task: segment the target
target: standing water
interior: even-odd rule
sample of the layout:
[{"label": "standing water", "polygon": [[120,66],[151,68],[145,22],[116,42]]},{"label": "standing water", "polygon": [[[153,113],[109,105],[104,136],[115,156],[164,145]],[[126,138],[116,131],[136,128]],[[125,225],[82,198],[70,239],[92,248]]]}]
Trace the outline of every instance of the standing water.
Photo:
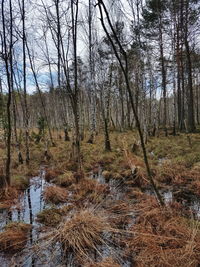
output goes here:
[{"label": "standing water", "polygon": [[[11,222],[21,222],[32,225],[32,229],[30,233],[30,237],[28,243],[27,241],[27,246],[24,251],[28,249],[33,243],[35,241],[39,238],[39,234],[38,229],[40,225],[36,222],[36,215],[40,212],[45,208],[45,203],[43,197],[43,192],[45,187],[50,185],[45,180],[45,170],[41,168],[39,176],[30,179],[30,186],[19,196],[19,200],[17,205],[12,206],[9,210],[7,209],[0,209],[0,231],[2,231],[5,225]],[[33,257],[28,256],[28,260],[26,255],[22,255],[18,258],[17,254],[13,256],[8,253],[0,253],[0,267],[19,266],[35,266],[34,262]],[[17,265],[15,261],[18,261]],[[30,250],[28,254],[30,255]]]},{"label": "standing water", "polygon": [[39,176],[31,178],[30,181],[30,185],[19,197],[19,202],[17,205],[13,206],[8,210],[9,209],[1,209],[0,212],[0,224],[1,230],[8,223],[12,221],[13,222],[21,222],[29,224],[36,225],[35,218],[37,213],[38,213],[44,209],[44,201],[42,195],[44,187],[48,185],[45,181],[44,176],[45,178],[45,171],[41,170]]}]

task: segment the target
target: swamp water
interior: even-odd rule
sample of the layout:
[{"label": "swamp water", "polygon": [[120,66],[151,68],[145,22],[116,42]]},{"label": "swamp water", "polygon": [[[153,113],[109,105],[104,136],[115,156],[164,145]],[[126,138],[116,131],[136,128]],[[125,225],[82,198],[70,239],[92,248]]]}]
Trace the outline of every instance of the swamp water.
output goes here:
[{"label": "swamp water", "polygon": [[[42,250],[38,254],[37,241],[41,242],[41,237],[48,233],[48,227],[47,229],[41,224],[37,222],[36,218],[37,214],[50,206],[46,204],[43,198],[43,192],[46,187],[52,185],[52,184],[45,181],[45,170],[41,168],[40,174],[36,177],[30,178],[30,186],[19,196],[18,203],[9,209],[0,209],[0,231],[2,231],[6,225],[12,222],[21,222],[33,225],[30,234],[30,236],[25,247],[21,252],[14,254],[4,253],[0,253],[0,267],[35,267],[40,266],[44,267],[67,266],[72,267],[77,266],[74,261],[73,254],[67,255],[67,258],[63,259],[62,251],[59,245],[53,247],[42,245]],[[120,183],[117,183],[111,180],[108,185],[113,196],[113,200],[119,200],[123,199],[124,194]],[[108,257],[114,253],[114,254],[117,259],[120,253],[120,249],[114,246],[102,246],[98,248],[100,253],[103,258]],[[99,172],[96,176],[92,175],[91,178],[96,180],[102,184],[106,184],[105,178],[102,175],[102,170],[100,168]],[[121,266],[126,267],[131,267],[130,263],[126,261],[121,262]],[[100,256],[96,255],[94,259],[98,260]],[[109,235],[108,240],[112,238]]]},{"label": "swamp water", "polygon": [[31,178],[30,180],[30,184],[29,188],[24,191],[19,197],[19,203],[13,206],[9,210],[5,209],[1,209],[0,212],[0,226],[2,231],[3,226],[10,222],[23,222],[28,224],[35,225],[37,224],[35,220],[35,218],[36,214],[43,210],[45,205],[43,200],[42,193],[45,186],[48,185],[44,179],[45,173],[42,169],[39,176]]},{"label": "swamp water", "polygon": [[[171,203],[175,201],[182,204],[185,209],[189,211],[194,218],[198,220],[200,219],[200,198],[192,193],[192,192],[187,191],[187,189],[185,188],[180,188],[179,190],[169,189],[163,190],[159,190],[160,194],[162,195],[163,199],[166,204]],[[143,191],[147,194],[152,195],[154,194],[153,190],[148,189],[148,190]]]},{"label": "swamp water", "polygon": [[52,184],[45,182],[45,170],[41,169],[39,176],[30,179],[30,186],[19,196],[18,203],[14,205],[9,209],[0,209],[0,231],[3,231],[4,226],[12,222],[21,222],[33,225],[25,248],[21,252],[14,254],[4,253],[0,253],[0,267],[9,267],[18,266],[23,267],[46,266],[55,266],[56,262],[49,263],[50,255],[51,251],[44,251],[42,256],[38,257],[34,252],[33,245],[41,237],[42,233],[40,230],[41,225],[36,220],[36,215],[43,210],[49,206],[45,204],[43,197],[43,192],[45,187],[46,187]]},{"label": "swamp water", "polygon": [[[41,169],[39,176],[31,178],[29,188],[24,191],[19,198],[19,205],[13,206],[10,210],[4,209],[0,209],[0,231],[2,231],[5,225],[11,222],[22,222],[33,225],[30,235],[30,237],[25,248],[19,253],[12,255],[0,253],[0,267],[9,267],[14,266],[19,267],[33,267],[42,266],[46,267],[65,266],[73,267],[78,265],[75,265],[73,255],[69,255],[63,260],[62,251],[59,245],[55,248],[49,246],[43,247],[44,249],[38,253],[33,249],[33,245],[37,244],[37,240],[43,236],[43,226],[36,221],[36,215],[43,210],[50,207],[45,204],[43,197],[44,188],[52,184],[45,182],[45,170]],[[123,200],[125,196],[126,192],[122,181],[118,181],[110,180],[107,184],[102,174],[102,169],[99,167],[99,173],[91,175],[91,179],[96,179],[99,183],[108,185],[110,190],[112,202],[113,201]],[[121,266],[126,267],[133,266],[131,262],[121,257],[123,253],[123,248],[118,247],[114,244],[108,247],[104,246],[99,247],[100,254],[104,258],[112,255],[119,260]],[[178,201],[182,203],[185,207],[190,209],[196,218],[200,219],[200,201],[196,196],[190,195],[190,198],[179,198]],[[178,195],[172,190],[162,190],[160,191],[166,203],[168,203],[177,200]],[[131,223],[127,225],[126,230],[135,223],[135,215],[133,211],[133,214],[130,214],[131,218]],[[145,193],[149,194],[153,194],[152,190],[145,190]],[[98,255],[94,258],[98,261]],[[44,232],[48,234],[48,229]],[[109,235],[108,240],[112,238]],[[105,200],[106,203],[107,198]]]}]

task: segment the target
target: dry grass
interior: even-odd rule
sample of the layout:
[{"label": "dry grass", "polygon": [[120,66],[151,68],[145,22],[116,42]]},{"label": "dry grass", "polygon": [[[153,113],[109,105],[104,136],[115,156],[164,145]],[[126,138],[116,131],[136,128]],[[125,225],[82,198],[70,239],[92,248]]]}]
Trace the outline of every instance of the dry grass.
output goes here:
[{"label": "dry grass", "polygon": [[11,179],[12,186],[19,190],[23,190],[27,189],[28,186],[29,188],[30,183],[29,178],[26,177],[21,175],[16,175],[12,176],[12,181]]},{"label": "dry grass", "polygon": [[48,182],[50,182],[58,177],[61,173],[59,170],[53,169],[47,169],[45,175],[45,180]]},{"label": "dry grass", "polygon": [[[187,219],[179,203],[171,203],[169,208],[161,211],[154,198],[140,192],[137,187],[146,187],[147,183],[141,151],[131,152],[131,146],[137,137],[134,132],[120,133],[111,132],[110,136],[112,148],[112,152],[104,152],[104,145],[103,134],[98,137],[93,145],[82,142],[81,147],[83,159],[83,171],[93,171],[96,175],[99,170],[99,165],[103,166],[103,173],[107,181],[112,179],[125,181],[123,185],[127,193],[122,201],[108,202],[111,196],[107,185],[102,185],[95,180],[82,178],[77,184],[74,177],[77,165],[70,159],[71,147],[71,142],[58,141],[56,147],[48,148],[53,156],[50,162],[46,175],[46,181],[55,182],[57,186],[47,187],[44,193],[46,201],[56,204],[67,202],[68,191],[58,186],[68,187],[72,192],[72,197],[77,208],[96,206],[102,209],[99,213],[89,209],[77,211],[71,218],[66,221],[65,214],[72,215],[66,211],[56,208],[47,210],[38,216],[39,220],[46,225],[60,227],[54,231],[54,244],[61,243],[65,251],[72,251],[80,258],[87,258],[88,265],[83,265],[83,260],[80,266],[95,266],[99,267],[120,266],[111,257],[98,262],[94,257],[90,260],[91,253],[98,250],[98,246],[106,242],[104,233],[112,232],[111,227],[117,228],[121,235],[126,232],[127,236],[125,240],[118,240],[118,245],[123,244],[127,246],[126,251],[136,262],[136,266],[198,266],[200,251],[199,223]],[[188,146],[187,140],[183,134],[177,137],[171,137],[150,138],[147,147],[150,157],[150,163],[153,168],[156,181],[162,187],[170,186],[174,189],[187,188],[192,192],[200,194],[199,172],[200,168],[199,143],[199,135],[192,135],[192,148]],[[12,173],[16,175],[24,174],[28,171],[38,170],[41,162],[44,158],[44,142],[37,145],[31,144],[31,158],[34,163],[29,170],[17,164],[16,152],[12,155],[14,163]],[[10,188],[8,192],[0,192],[0,200],[13,204],[13,200],[18,194],[16,190]],[[122,229],[124,223],[128,224],[133,208],[138,216],[135,225],[131,228]],[[123,140],[127,141],[124,147]],[[134,168],[138,171],[133,174]],[[117,240],[114,236],[111,240]],[[135,204],[131,207],[130,202]]]},{"label": "dry grass", "polygon": [[41,212],[38,214],[37,215],[37,220],[38,222],[43,224],[47,226],[54,227],[58,226],[62,221],[64,216],[68,214],[69,211],[73,209],[73,207],[72,205],[68,205],[61,208],[52,208],[46,209]]},{"label": "dry grass", "polygon": [[127,196],[126,194],[127,199],[137,201],[141,201],[142,199],[146,199],[146,194],[145,194],[140,190],[142,189],[136,188],[131,188],[128,192]]},{"label": "dry grass", "polygon": [[25,246],[28,239],[28,234],[31,228],[31,225],[20,223],[10,223],[10,224],[6,226],[4,231],[0,233],[0,251],[9,252],[15,252],[23,249]]},{"label": "dry grass", "polygon": [[76,181],[72,172],[68,171],[68,172],[63,173],[65,174],[60,175],[56,178],[55,183],[60,186],[67,187],[71,185],[76,182]]},{"label": "dry grass", "polygon": [[107,185],[101,184],[97,182],[99,181],[84,178],[77,184],[72,185],[70,188],[74,193],[74,199],[77,203],[78,206],[78,204],[82,205],[86,202],[93,203],[93,204],[100,203],[105,196],[105,195],[109,193],[109,189]]},{"label": "dry grass", "polygon": [[16,188],[12,187],[6,187],[8,188],[4,188],[0,189],[0,207],[3,208],[8,208],[17,203],[18,201],[18,197],[19,193]]},{"label": "dry grass", "polygon": [[183,185],[199,179],[199,173],[198,169],[191,169],[193,170],[188,169],[184,166],[179,164],[172,164],[166,163],[168,164],[164,164],[156,169],[156,180],[169,185],[169,184],[176,185]]},{"label": "dry grass", "polygon": [[108,212],[114,214],[118,214],[122,215],[126,214],[125,215],[130,213],[132,209],[132,208],[127,202],[120,200],[115,201],[114,203],[112,202],[110,206],[107,209]]},{"label": "dry grass", "polygon": [[127,202],[120,200],[118,200],[113,203],[113,201],[107,202],[105,208],[109,215],[109,221],[112,226],[119,229],[124,229],[127,225],[127,224],[132,222],[133,219],[132,219],[134,208]]},{"label": "dry grass", "polygon": [[166,209],[161,210],[154,198],[149,198],[141,203],[137,207],[140,213],[136,223],[131,230],[133,231],[134,235],[126,242],[128,255],[135,255],[134,258],[137,266],[189,266],[198,266],[200,259],[200,228],[199,222],[192,221],[192,223],[187,219],[181,216],[180,211],[169,207]]},{"label": "dry grass", "polygon": [[105,169],[102,173],[102,175],[105,179],[106,182],[110,182],[108,181],[113,178],[113,175],[111,171],[107,171]]},{"label": "dry grass", "polygon": [[120,266],[113,258],[109,257],[104,259],[100,262],[93,262],[84,264],[84,267],[120,267]]},{"label": "dry grass", "polygon": [[61,242],[62,246],[65,253],[71,252],[75,253],[76,257],[85,258],[89,258],[89,254],[92,252],[98,252],[98,246],[104,244],[105,244],[105,240],[104,236],[105,232],[108,232],[112,230],[109,224],[105,215],[101,213],[95,212],[92,210],[86,209],[81,211],[74,214],[72,218],[61,224],[56,233],[54,237],[54,242]]},{"label": "dry grass", "polygon": [[108,153],[103,152],[98,161],[99,164],[104,167],[108,166],[114,162],[117,158],[117,153],[111,152],[106,152]]},{"label": "dry grass", "polygon": [[46,202],[49,202],[54,204],[65,203],[67,201],[68,193],[69,192],[65,191],[67,190],[58,186],[49,186],[45,188],[44,193],[44,198]]}]

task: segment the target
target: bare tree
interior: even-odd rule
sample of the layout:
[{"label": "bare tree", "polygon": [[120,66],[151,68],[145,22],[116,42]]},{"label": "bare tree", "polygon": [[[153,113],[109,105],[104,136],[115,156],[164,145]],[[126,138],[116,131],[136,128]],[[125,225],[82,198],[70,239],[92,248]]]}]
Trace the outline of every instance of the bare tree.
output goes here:
[{"label": "bare tree", "polygon": [[[108,12],[104,3],[102,0],[98,0],[98,5],[100,13],[102,26],[113,48],[116,57],[119,62],[121,68],[125,79],[127,91],[128,91],[134,116],[136,121],[136,125],[138,130],[139,135],[144,159],[149,180],[154,190],[154,191],[159,203],[163,206],[164,204],[163,200],[159,192],[153,179],[148,160],[145,144],[141,127],[137,112],[136,111],[133,99],[132,92],[130,87],[128,73],[129,73],[128,68],[128,63],[126,51],[123,48],[120,42],[112,25]],[[121,54],[122,54],[125,62],[125,66],[124,66],[122,61],[117,50],[117,48],[112,39],[108,31],[104,22],[104,20],[103,11],[104,11],[110,28]]]}]

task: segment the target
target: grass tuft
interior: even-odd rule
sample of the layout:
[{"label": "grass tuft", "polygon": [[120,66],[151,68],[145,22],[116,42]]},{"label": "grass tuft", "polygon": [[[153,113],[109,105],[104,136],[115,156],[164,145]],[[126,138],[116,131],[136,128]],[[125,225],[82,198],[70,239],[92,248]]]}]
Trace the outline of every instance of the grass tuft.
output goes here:
[{"label": "grass tuft", "polygon": [[44,193],[44,197],[45,201],[51,203],[55,204],[64,203],[67,201],[68,193],[66,190],[67,189],[62,188],[58,186],[49,186],[45,188]]},{"label": "grass tuft", "polygon": [[56,178],[55,183],[60,186],[67,187],[71,185],[76,182],[76,181],[72,172],[68,171],[68,172],[63,173],[65,174],[60,175]]},{"label": "grass tuft", "polygon": [[120,266],[113,258],[109,257],[108,257],[104,259],[100,262],[93,262],[85,264],[84,263],[84,267],[120,267]]},{"label": "grass tuft", "polygon": [[55,207],[43,210],[43,211],[38,214],[37,215],[37,220],[38,222],[43,224],[47,226],[54,227],[58,226],[62,221],[63,220],[63,216],[67,215],[67,214],[73,207],[72,205],[68,205],[61,208],[55,208]]},{"label": "grass tuft", "polygon": [[77,257],[89,258],[90,252],[95,251],[98,253],[98,246],[105,243],[105,232],[111,231],[111,228],[107,221],[107,219],[104,214],[98,213],[93,210],[86,209],[81,211],[74,214],[72,218],[61,224],[56,233],[54,238],[54,242],[60,242],[65,253],[71,252],[75,253]]},{"label": "grass tuft", "polygon": [[28,234],[31,229],[31,225],[26,224],[22,223],[11,223],[6,226],[4,231],[0,233],[0,251],[9,252],[16,252],[23,249],[25,246],[28,239]]}]

